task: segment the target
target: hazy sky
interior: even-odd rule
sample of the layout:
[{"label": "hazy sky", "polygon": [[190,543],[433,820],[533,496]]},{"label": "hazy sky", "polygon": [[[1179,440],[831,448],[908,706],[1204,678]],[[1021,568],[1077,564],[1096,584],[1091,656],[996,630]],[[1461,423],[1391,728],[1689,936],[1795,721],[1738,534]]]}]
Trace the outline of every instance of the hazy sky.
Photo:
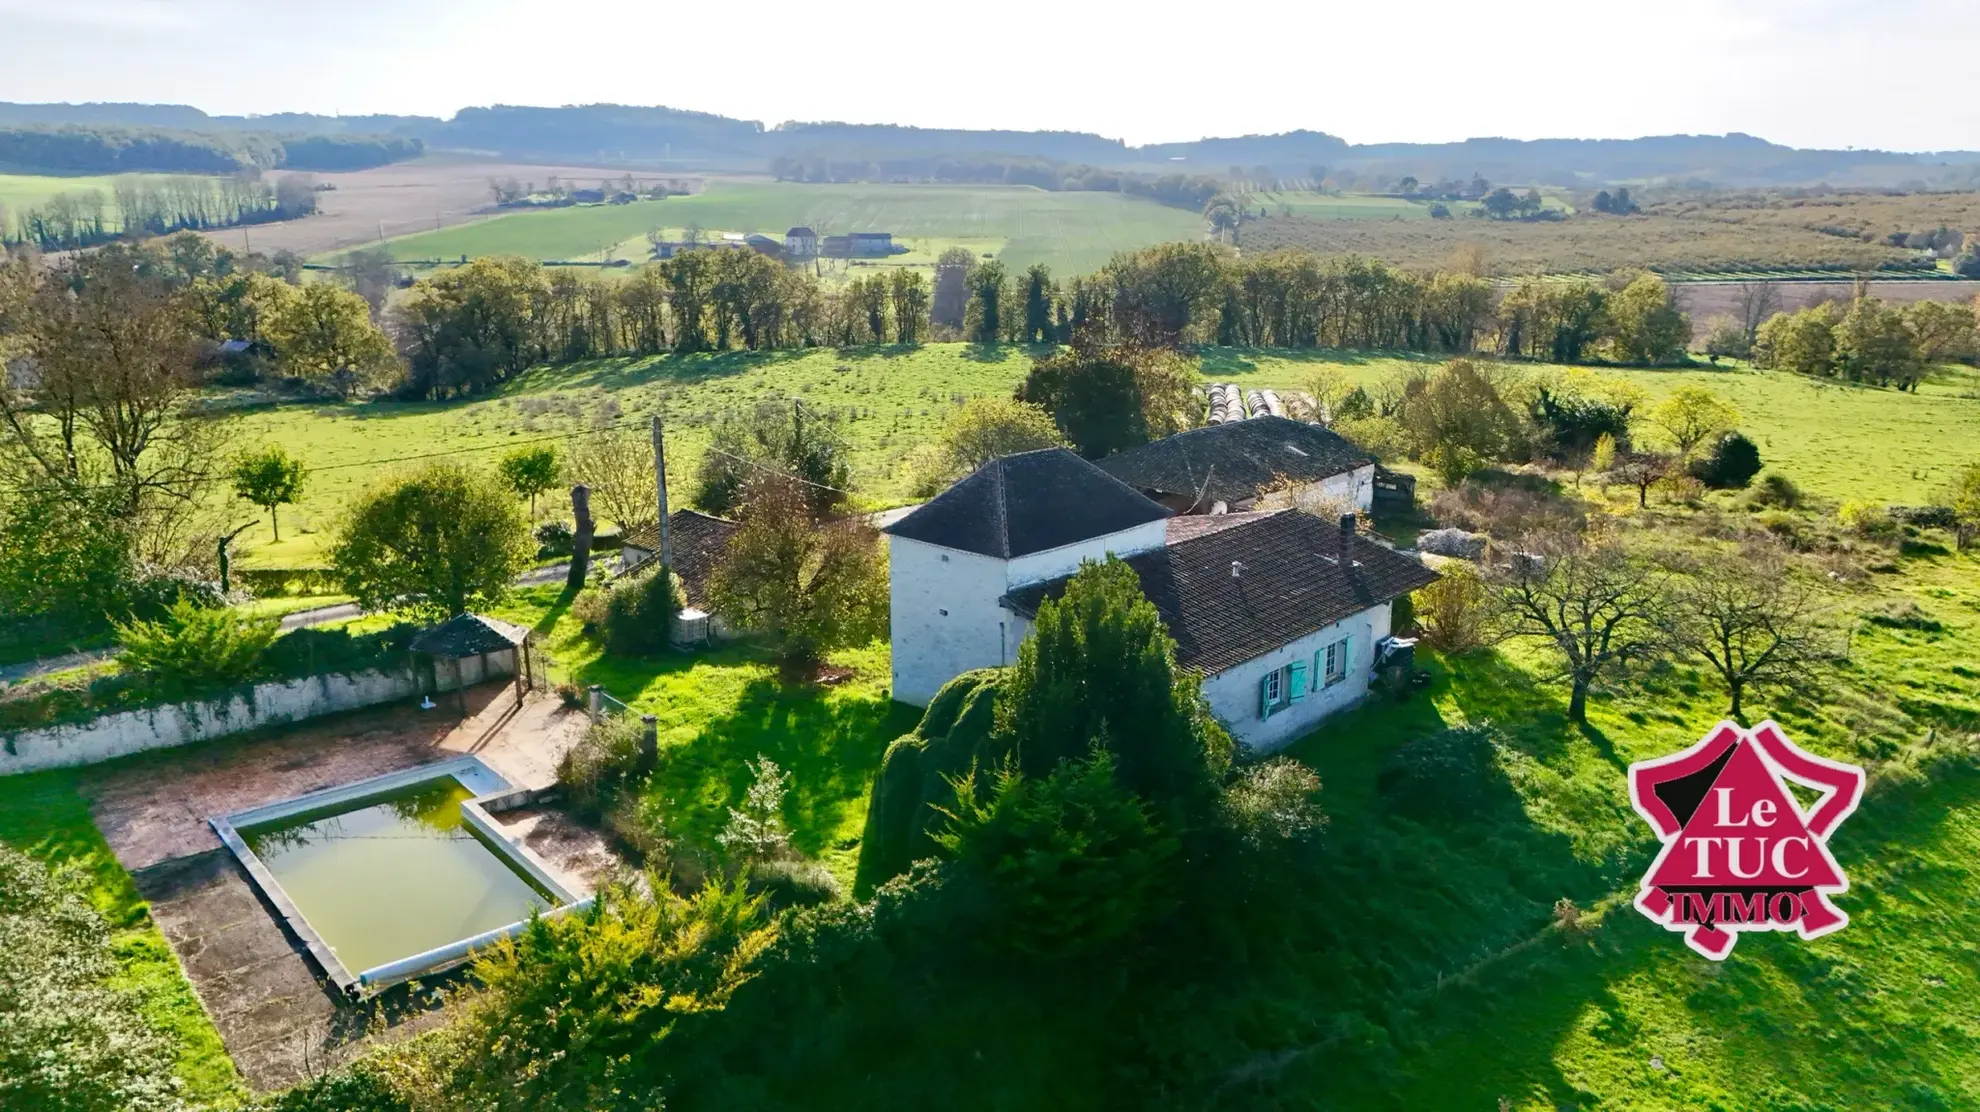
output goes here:
[{"label": "hazy sky", "polygon": [[1450,140],[1479,135],[1605,137],[1743,131],[1795,145],[1905,149],[1980,149],[1980,101],[1972,85],[1980,0],[1669,0],[1632,4],[1535,0],[1497,6],[1472,0],[1268,0],[1238,4],[1008,0],[990,4],[929,0],[743,0],[730,2],[482,0],[0,0],[0,101],[123,100],[189,103],[219,114],[289,111],[447,115],[462,105],[613,102],[693,108],[772,123],[793,119],[1090,131],[1136,143],[1315,128],[1358,142]]}]

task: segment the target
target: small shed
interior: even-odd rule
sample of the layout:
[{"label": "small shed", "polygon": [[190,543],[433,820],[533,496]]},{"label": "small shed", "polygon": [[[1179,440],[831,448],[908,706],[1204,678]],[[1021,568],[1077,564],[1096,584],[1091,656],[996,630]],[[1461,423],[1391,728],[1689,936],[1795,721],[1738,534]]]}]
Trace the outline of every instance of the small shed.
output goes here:
[{"label": "small shed", "polygon": [[[464,613],[423,631],[409,645],[411,652],[430,658],[434,664],[435,689],[460,691],[496,673],[506,664],[515,678],[518,704],[534,684],[533,659],[530,649],[531,631],[524,627],[478,614]],[[450,661],[452,685],[440,686],[439,661]]]}]

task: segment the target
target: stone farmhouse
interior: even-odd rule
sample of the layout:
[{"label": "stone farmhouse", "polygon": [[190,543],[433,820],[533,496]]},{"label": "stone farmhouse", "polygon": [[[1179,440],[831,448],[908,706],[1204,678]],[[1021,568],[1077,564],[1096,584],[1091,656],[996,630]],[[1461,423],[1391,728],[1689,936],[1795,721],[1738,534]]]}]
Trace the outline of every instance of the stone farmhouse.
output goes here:
[{"label": "stone farmhouse", "polygon": [[[1390,637],[1392,602],[1436,578],[1423,564],[1355,533],[1353,516],[1330,519],[1289,509],[1183,514],[1063,448],[1010,455],[987,464],[886,529],[891,563],[891,626],[894,698],[925,706],[944,683],[966,670],[1013,663],[1043,601],[1057,595],[1082,562],[1118,555],[1132,568],[1176,641],[1178,664],[1201,672],[1210,706],[1235,737],[1254,750],[1276,749],[1367,694],[1381,642]],[[1163,471],[1120,465],[1158,493],[1178,494],[1201,487],[1160,480]],[[1370,460],[1318,481],[1349,475],[1358,493]],[[1180,455],[1194,467],[1200,442],[1191,441]],[[1147,458],[1165,459],[1178,451],[1172,447]]]}]

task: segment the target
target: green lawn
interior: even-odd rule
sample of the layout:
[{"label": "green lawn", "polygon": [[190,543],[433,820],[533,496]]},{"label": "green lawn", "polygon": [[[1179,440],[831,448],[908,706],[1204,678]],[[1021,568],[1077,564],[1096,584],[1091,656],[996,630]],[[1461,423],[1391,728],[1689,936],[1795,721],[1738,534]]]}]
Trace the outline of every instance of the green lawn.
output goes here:
[{"label": "green lawn", "polygon": [[715,181],[699,194],[620,206],[603,205],[518,213],[392,240],[388,245],[401,260],[515,254],[538,260],[591,258],[616,248],[618,258],[644,259],[646,233],[659,228],[672,236],[692,224],[707,233],[763,233],[780,239],[789,227],[806,224],[823,236],[859,231],[887,231],[929,261],[951,242],[996,251],[1007,267],[1019,270],[1042,261],[1063,277],[1095,271],[1115,253],[1169,241],[1201,239],[1205,225],[1196,213],[1117,193],[1048,191],[1019,186],[827,184]]},{"label": "green lawn", "polygon": [[0,840],[55,867],[72,869],[93,903],[114,927],[113,947],[121,967],[118,984],[139,994],[149,1023],[175,1037],[179,1047],[177,1072],[191,1101],[229,1108],[245,1094],[220,1038],[165,939],[150,918],[145,904],[92,821],[84,789],[87,772],[59,770],[0,778]]},{"label": "green lawn", "polygon": [[[601,422],[638,420],[663,406],[669,429],[670,480],[684,495],[713,420],[774,393],[799,396],[816,409],[840,413],[853,454],[855,484],[881,503],[900,503],[908,493],[897,463],[908,449],[931,438],[951,404],[967,396],[1008,392],[1023,378],[1031,363],[1023,347],[933,344],[915,348],[825,349],[604,361],[535,370],[489,397],[453,402],[311,403],[245,410],[230,419],[241,444],[278,440],[316,469],[301,505],[283,508],[284,540],[274,545],[261,525],[236,542],[244,566],[291,566],[321,561],[324,530],[340,505],[398,458],[465,449],[472,460],[492,462],[504,450],[533,438],[569,436]],[[1980,455],[1980,377],[1969,369],[1947,369],[1915,395],[1737,369],[1610,371],[1640,383],[1654,399],[1684,385],[1703,384],[1734,402],[1765,460],[1820,498],[1918,503],[1934,498],[1958,466]],[[1330,366],[1370,385],[1411,365],[1434,366],[1439,359],[1343,351],[1271,352],[1207,349],[1202,360],[1205,380],[1296,389]],[[555,498],[545,500],[545,514],[559,513]]]}]

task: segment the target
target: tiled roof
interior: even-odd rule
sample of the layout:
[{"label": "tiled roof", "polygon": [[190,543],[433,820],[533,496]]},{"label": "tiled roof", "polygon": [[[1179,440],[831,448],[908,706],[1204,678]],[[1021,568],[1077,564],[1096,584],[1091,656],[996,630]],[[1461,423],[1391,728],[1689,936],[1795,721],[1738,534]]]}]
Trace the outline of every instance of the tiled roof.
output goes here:
[{"label": "tiled roof", "polygon": [[[705,602],[708,579],[726,554],[728,545],[740,527],[739,523],[685,509],[669,513],[668,520],[673,572],[680,578],[690,601]],[[628,531],[623,539],[623,546],[657,554],[659,545],[657,525],[647,524]]]},{"label": "tiled roof", "polygon": [[420,633],[410,644],[411,651],[449,659],[457,659],[510,648],[522,643],[528,636],[528,629],[501,620],[470,613],[464,613]]},{"label": "tiled roof", "polygon": [[[1163,548],[1125,559],[1176,641],[1178,662],[1210,675],[1279,648],[1295,640],[1432,582],[1437,576],[1419,562],[1357,535],[1348,539],[1351,565],[1340,562],[1344,534],[1336,523],[1291,510],[1269,513],[1222,516],[1237,523],[1185,532]],[[1034,617],[1043,599],[1059,597],[1070,576],[1016,590],[1003,603],[1019,615]],[[1232,578],[1233,562],[1239,565],[1239,576]]]},{"label": "tiled roof", "polygon": [[1190,430],[1106,457],[1097,466],[1136,489],[1178,495],[1193,495],[1202,490],[1202,506],[1217,502],[1235,503],[1256,497],[1260,489],[1285,481],[1317,482],[1372,463],[1374,458],[1327,428],[1282,417],[1266,416]]},{"label": "tiled roof", "polygon": [[1167,510],[1066,449],[1054,448],[1010,455],[988,463],[883,531],[892,535],[952,549],[1007,559],[1057,548],[1120,531],[1171,516]]}]

